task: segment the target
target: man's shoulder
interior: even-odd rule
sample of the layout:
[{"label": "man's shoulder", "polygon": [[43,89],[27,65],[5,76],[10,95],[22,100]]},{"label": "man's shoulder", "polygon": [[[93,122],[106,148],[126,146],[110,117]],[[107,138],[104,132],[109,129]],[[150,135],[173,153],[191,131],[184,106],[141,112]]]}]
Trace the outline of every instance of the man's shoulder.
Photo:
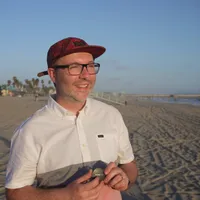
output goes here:
[{"label": "man's shoulder", "polygon": [[29,117],[24,121],[16,128],[15,132],[25,130],[31,130],[28,132],[32,132],[30,131],[36,129],[38,125],[41,121],[46,121],[44,120],[48,121],[49,113],[49,112],[46,106],[42,107],[42,108],[38,110]]}]

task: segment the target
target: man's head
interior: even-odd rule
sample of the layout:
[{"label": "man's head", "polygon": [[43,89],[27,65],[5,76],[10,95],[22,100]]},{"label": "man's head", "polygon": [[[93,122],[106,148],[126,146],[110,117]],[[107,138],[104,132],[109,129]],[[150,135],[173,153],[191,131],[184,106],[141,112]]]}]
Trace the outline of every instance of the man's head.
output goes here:
[{"label": "man's head", "polygon": [[67,38],[58,42],[51,46],[47,54],[47,59],[48,71],[38,73],[38,77],[48,74],[55,85],[57,94],[62,98],[74,101],[83,102],[85,101],[89,93],[94,86],[96,79],[96,73],[98,72],[100,64],[94,64],[94,59],[101,55],[105,52],[105,48],[100,46],[88,45],[84,40],[77,38]]}]

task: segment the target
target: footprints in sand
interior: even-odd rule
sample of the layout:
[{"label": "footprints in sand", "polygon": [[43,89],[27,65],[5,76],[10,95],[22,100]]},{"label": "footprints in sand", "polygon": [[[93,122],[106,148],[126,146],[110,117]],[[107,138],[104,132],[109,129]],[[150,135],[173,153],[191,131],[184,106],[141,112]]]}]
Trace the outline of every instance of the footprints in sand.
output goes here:
[{"label": "footprints in sand", "polygon": [[121,108],[125,118],[125,122],[127,125],[130,133],[130,137],[137,162],[137,165],[139,169],[139,176],[138,181],[143,193],[147,195],[150,199],[163,200],[165,199],[172,200],[200,199],[200,108],[191,106],[181,105],[158,104],[149,102],[134,102],[132,105],[125,108]]}]

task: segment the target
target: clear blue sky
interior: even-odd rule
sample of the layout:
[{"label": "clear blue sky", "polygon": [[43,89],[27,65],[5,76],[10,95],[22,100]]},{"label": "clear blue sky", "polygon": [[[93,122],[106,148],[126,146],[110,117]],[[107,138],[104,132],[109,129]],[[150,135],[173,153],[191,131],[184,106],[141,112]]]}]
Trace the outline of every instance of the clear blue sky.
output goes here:
[{"label": "clear blue sky", "polygon": [[97,90],[122,91],[132,93],[191,93],[196,92],[200,93],[200,0],[110,0],[106,1],[84,0],[75,1],[61,0],[37,0],[33,1],[23,0],[14,1],[8,0],[2,0],[0,4],[0,84],[5,83],[15,75],[21,80],[35,78],[37,73],[42,70],[46,69],[46,54],[50,45],[57,41],[66,37],[72,36],[81,37],[91,44],[97,44],[105,46],[107,49],[106,53],[97,60],[101,63],[101,69],[98,75],[96,87]]}]

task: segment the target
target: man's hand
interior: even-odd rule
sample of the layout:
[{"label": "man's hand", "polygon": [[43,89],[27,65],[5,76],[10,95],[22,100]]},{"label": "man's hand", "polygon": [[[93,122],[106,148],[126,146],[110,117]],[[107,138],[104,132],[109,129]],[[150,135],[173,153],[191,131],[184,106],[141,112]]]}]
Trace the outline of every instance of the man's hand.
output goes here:
[{"label": "man's hand", "polygon": [[123,191],[127,189],[128,187],[129,180],[126,174],[121,168],[117,167],[115,163],[114,162],[110,162],[104,171],[106,178],[104,179],[104,183],[116,190]]},{"label": "man's hand", "polygon": [[102,187],[104,184],[104,182],[102,181],[100,182],[98,177],[97,177],[93,180],[91,182],[85,183],[83,183],[87,181],[87,180],[91,178],[92,174],[92,170],[89,171],[89,172],[73,182],[66,187],[68,193],[71,198],[69,199],[76,200],[94,200],[98,199],[99,193],[102,188]]}]

